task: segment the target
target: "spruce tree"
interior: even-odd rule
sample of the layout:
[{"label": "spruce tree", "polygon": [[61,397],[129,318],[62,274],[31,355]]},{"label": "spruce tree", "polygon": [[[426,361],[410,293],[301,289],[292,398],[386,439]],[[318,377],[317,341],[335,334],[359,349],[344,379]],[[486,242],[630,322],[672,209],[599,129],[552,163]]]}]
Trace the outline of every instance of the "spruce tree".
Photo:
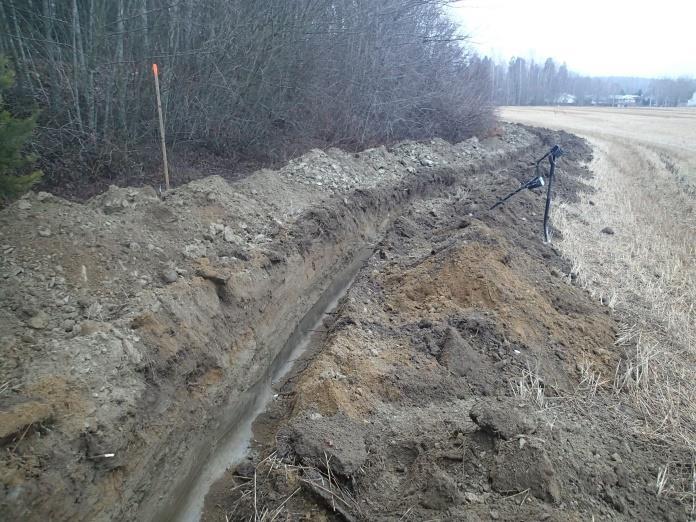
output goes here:
[{"label": "spruce tree", "polygon": [[27,172],[35,161],[34,157],[23,154],[22,150],[35,127],[37,114],[24,118],[15,118],[5,107],[3,95],[14,83],[14,73],[5,57],[0,56],[0,201],[4,201],[17,196],[26,191],[40,179],[43,174],[39,171]]}]

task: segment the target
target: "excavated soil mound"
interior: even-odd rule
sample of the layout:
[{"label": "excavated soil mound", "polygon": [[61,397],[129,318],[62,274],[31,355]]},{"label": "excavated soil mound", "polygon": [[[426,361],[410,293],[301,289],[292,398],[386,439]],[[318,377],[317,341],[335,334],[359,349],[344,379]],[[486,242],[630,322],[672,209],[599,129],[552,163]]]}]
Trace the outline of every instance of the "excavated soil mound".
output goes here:
[{"label": "excavated soil mound", "polygon": [[[616,325],[609,310],[575,285],[575,275],[553,246],[542,243],[543,192],[525,192],[493,212],[485,209],[532,174],[529,162],[521,161],[507,167],[468,175],[451,193],[415,202],[394,221],[335,313],[325,318],[325,331],[315,333],[314,352],[299,363],[292,377],[279,385],[277,398],[255,424],[255,444],[248,459],[229,471],[208,496],[204,520],[556,520],[687,520],[687,516],[678,499],[657,495],[656,484],[659,468],[670,449],[656,447],[625,430],[621,418],[632,415],[630,409],[611,411],[596,385],[612,378],[617,356],[614,346]],[[570,200],[584,187],[590,151],[584,142],[566,134],[541,133],[539,148],[529,154],[545,153],[544,147],[557,142],[569,152],[560,165],[557,194]],[[688,455],[668,455],[675,461],[688,462]]]}]

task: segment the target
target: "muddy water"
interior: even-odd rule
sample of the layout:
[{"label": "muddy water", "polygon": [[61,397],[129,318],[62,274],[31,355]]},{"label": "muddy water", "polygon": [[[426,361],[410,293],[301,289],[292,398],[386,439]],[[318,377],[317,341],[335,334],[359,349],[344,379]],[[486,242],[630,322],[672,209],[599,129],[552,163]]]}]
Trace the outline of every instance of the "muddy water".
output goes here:
[{"label": "muddy water", "polygon": [[207,454],[202,456],[196,469],[189,470],[189,476],[179,490],[182,494],[176,496],[168,506],[154,518],[155,521],[198,522],[202,513],[205,497],[212,485],[224,474],[225,470],[239,462],[246,456],[252,437],[252,424],[274,398],[276,392],[274,386],[288,374],[297,360],[311,347],[316,337],[311,334],[321,325],[323,318],[327,313],[333,311],[352,284],[360,268],[373,251],[372,247],[367,247],[358,252],[353,262],[340,272],[329,287],[300,322],[264,376],[224,413],[223,429],[220,435],[212,440]]}]

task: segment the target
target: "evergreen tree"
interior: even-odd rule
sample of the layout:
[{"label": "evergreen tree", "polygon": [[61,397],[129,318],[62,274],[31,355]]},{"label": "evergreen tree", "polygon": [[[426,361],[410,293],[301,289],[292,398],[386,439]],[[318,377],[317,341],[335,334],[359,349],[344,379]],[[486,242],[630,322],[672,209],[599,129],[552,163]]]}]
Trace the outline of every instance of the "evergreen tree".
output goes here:
[{"label": "evergreen tree", "polygon": [[3,94],[14,84],[14,74],[6,58],[0,56],[0,201],[14,197],[26,191],[41,178],[42,173],[38,171],[26,173],[36,158],[22,154],[22,149],[29,138],[36,123],[36,114],[24,119],[14,117],[9,111],[4,108]]}]

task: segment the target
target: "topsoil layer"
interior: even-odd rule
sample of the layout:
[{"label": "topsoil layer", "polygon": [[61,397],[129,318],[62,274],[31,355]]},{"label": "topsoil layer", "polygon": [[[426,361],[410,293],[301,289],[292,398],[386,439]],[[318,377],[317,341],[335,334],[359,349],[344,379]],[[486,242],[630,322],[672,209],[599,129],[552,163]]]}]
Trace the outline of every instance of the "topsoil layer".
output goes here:
[{"label": "topsoil layer", "polygon": [[560,199],[573,200],[589,175],[585,166],[592,154],[585,142],[567,134],[538,131],[540,140],[520,160],[504,167],[461,177],[452,191],[413,203],[394,220],[340,305],[315,335],[313,352],[299,362],[293,375],[278,387],[278,397],[254,425],[255,441],[248,459],[227,472],[207,497],[204,520],[558,520],[687,520],[687,513],[677,499],[657,494],[658,474],[665,461],[688,463],[690,457],[631,434],[622,419],[632,416],[631,408],[616,409],[596,388],[612,378],[616,362],[616,325],[609,310],[575,285],[575,275],[553,246],[542,242],[543,191],[523,192],[498,209],[487,211],[489,205],[533,175],[529,160],[556,142],[568,152],[560,161],[555,193]]}]

